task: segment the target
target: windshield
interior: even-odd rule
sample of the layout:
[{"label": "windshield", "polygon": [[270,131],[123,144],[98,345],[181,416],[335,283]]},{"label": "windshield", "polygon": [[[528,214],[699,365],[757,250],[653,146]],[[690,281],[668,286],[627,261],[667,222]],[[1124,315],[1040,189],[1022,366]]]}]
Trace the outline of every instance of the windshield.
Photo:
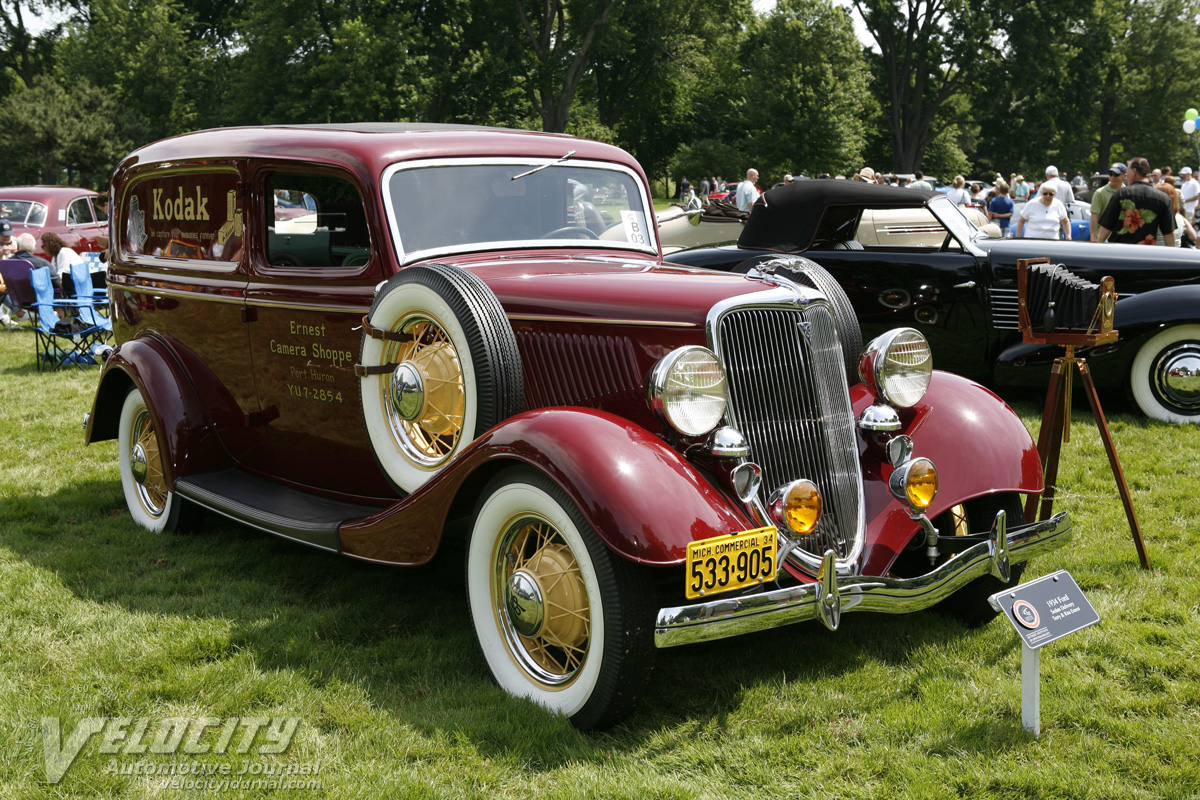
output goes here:
[{"label": "windshield", "polygon": [[35,225],[44,225],[46,217],[46,208],[43,204],[26,200],[10,200],[0,199],[0,219],[5,219],[12,223]]},{"label": "windshield", "polygon": [[955,203],[943,195],[931,199],[928,203],[928,207],[952,236],[966,249],[978,238],[987,238],[986,234],[974,225],[963,213]]},{"label": "windshield", "polygon": [[618,247],[657,253],[657,241],[648,226],[653,220],[639,178],[631,171],[615,165],[580,161],[473,159],[469,162],[430,162],[395,165],[383,177],[386,202],[402,263],[433,251],[463,251],[518,246]]}]

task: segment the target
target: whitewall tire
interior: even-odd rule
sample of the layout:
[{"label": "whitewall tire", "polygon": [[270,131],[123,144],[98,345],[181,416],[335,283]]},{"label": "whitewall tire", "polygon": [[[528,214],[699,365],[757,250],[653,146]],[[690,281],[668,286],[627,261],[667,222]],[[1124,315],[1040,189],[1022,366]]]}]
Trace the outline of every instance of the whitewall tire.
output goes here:
[{"label": "whitewall tire", "polygon": [[1176,325],[1160,332],[1144,343],[1133,360],[1130,375],[1130,390],[1134,401],[1140,410],[1151,418],[1167,422],[1200,424],[1200,325]]},{"label": "whitewall tire", "polygon": [[477,505],[467,553],[467,585],[472,621],[487,665],[500,687],[514,696],[529,698],[549,710],[568,716],[581,729],[606,727],[631,711],[653,665],[652,629],[655,610],[645,576],[636,575],[636,567],[607,550],[565,493],[542,473],[524,466],[506,469],[489,483]]},{"label": "whitewall tire", "polygon": [[134,386],[127,395],[121,410],[118,437],[120,475],[125,498],[132,518],[140,526],[154,532],[170,531],[178,529],[183,501],[167,486],[163,466],[166,455],[163,451],[149,409],[138,388]]},{"label": "whitewall tire", "polygon": [[379,291],[367,317],[372,328],[385,333],[381,339],[364,332],[361,356],[362,366],[374,371],[360,377],[364,421],[375,457],[390,482],[401,492],[412,492],[425,483],[478,436],[502,420],[522,411],[524,399],[520,359],[514,334],[497,299],[480,279],[466,271],[436,263],[406,268],[389,280]]}]

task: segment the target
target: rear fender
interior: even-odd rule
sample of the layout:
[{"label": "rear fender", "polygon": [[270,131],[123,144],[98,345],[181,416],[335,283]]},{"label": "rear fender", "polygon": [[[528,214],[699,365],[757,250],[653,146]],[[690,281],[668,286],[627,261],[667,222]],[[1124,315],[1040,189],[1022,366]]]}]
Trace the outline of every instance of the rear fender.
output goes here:
[{"label": "rear fender", "polygon": [[482,476],[489,476],[508,463],[524,463],[542,470],[568,494],[605,545],[630,561],[655,566],[681,563],[690,541],[751,529],[755,525],[678,452],[643,428],[623,418],[605,412],[576,408],[532,410],[508,419],[479,438],[434,480],[387,510],[339,529],[342,552],[355,557],[387,563],[420,563],[432,557],[449,517],[463,514],[475,503]]},{"label": "rear fender", "polygon": [[[1034,441],[1020,419],[999,396],[977,383],[953,374],[935,371],[925,397],[912,408],[900,410],[902,432],[913,438],[913,457],[928,457],[938,470],[939,484],[938,495],[926,515],[931,519],[962,502],[993,493],[1041,493],[1043,484],[1040,460]],[[892,496],[886,483],[892,471],[880,445],[862,439],[867,540],[863,558],[863,574],[883,575],[897,555],[920,528],[909,516],[906,505]],[[856,417],[874,400],[864,385],[852,387],[851,398]]]},{"label": "rear fender", "polygon": [[146,401],[161,446],[165,451],[163,464],[169,486],[182,476],[219,469],[228,465],[201,405],[178,363],[162,343],[151,337],[143,337],[123,343],[115,349],[103,366],[96,396],[85,429],[85,444],[117,438],[122,405],[130,388],[136,386]]}]

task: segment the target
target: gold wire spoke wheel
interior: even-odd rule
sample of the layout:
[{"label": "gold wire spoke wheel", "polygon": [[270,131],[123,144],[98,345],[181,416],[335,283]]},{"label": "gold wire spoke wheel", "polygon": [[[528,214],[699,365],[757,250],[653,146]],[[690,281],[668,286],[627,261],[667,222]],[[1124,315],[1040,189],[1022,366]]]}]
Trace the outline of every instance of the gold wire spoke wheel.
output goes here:
[{"label": "gold wire spoke wheel", "polygon": [[954,506],[947,512],[952,526],[952,535],[957,536],[969,535],[971,533],[968,520],[966,509],[962,503]]},{"label": "gold wire spoke wheel", "polygon": [[510,652],[522,670],[534,680],[549,687],[561,687],[570,684],[585,664],[591,639],[591,611],[584,579],[574,555],[561,534],[547,520],[536,517],[523,517],[512,522],[498,541],[495,558],[494,584],[496,613]]},{"label": "gold wire spoke wheel", "polygon": [[137,495],[142,506],[151,516],[158,517],[163,513],[167,503],[168,495],[158,439],[154,431],[149,411],[143,406],[135,416],[131,424],[130,437],[132,444],[130,456],[137,476]]},{"label": "gold wire spoke wheel", "polygon": [[466,402],[466,389],[463,368],[453,342],[445,327],[437,320],[425,315],[412,315],[400,321],[393,330],[405,336],[403,341],[389,342],[384,351],[385,363],[406,364],[419,378],[421,401],[415,414],[409,416],[401,412],[393,400],[393,381],[380,380],[381,403],[394,439],[403,454],[426,467],[436,466],[444,461],[453,453],[463,434]]}]

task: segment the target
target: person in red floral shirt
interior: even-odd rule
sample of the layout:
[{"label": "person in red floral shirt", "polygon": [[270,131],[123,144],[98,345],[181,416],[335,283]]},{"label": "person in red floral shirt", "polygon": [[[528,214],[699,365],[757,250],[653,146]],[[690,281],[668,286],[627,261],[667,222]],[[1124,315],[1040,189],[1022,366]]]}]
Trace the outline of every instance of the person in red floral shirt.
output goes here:
[{"label": "person in red floral shirt", "polygon": [[1126,185],[1114,193],[1105,211],[1100,217],[1097,241],[1155,245],[1160,231],[1167,246],[1175,246],[1175,219],[1169,198],[1154,188],[1149,179],[1151,172],[1146,158],[1137,157],[1129,160]]}]

